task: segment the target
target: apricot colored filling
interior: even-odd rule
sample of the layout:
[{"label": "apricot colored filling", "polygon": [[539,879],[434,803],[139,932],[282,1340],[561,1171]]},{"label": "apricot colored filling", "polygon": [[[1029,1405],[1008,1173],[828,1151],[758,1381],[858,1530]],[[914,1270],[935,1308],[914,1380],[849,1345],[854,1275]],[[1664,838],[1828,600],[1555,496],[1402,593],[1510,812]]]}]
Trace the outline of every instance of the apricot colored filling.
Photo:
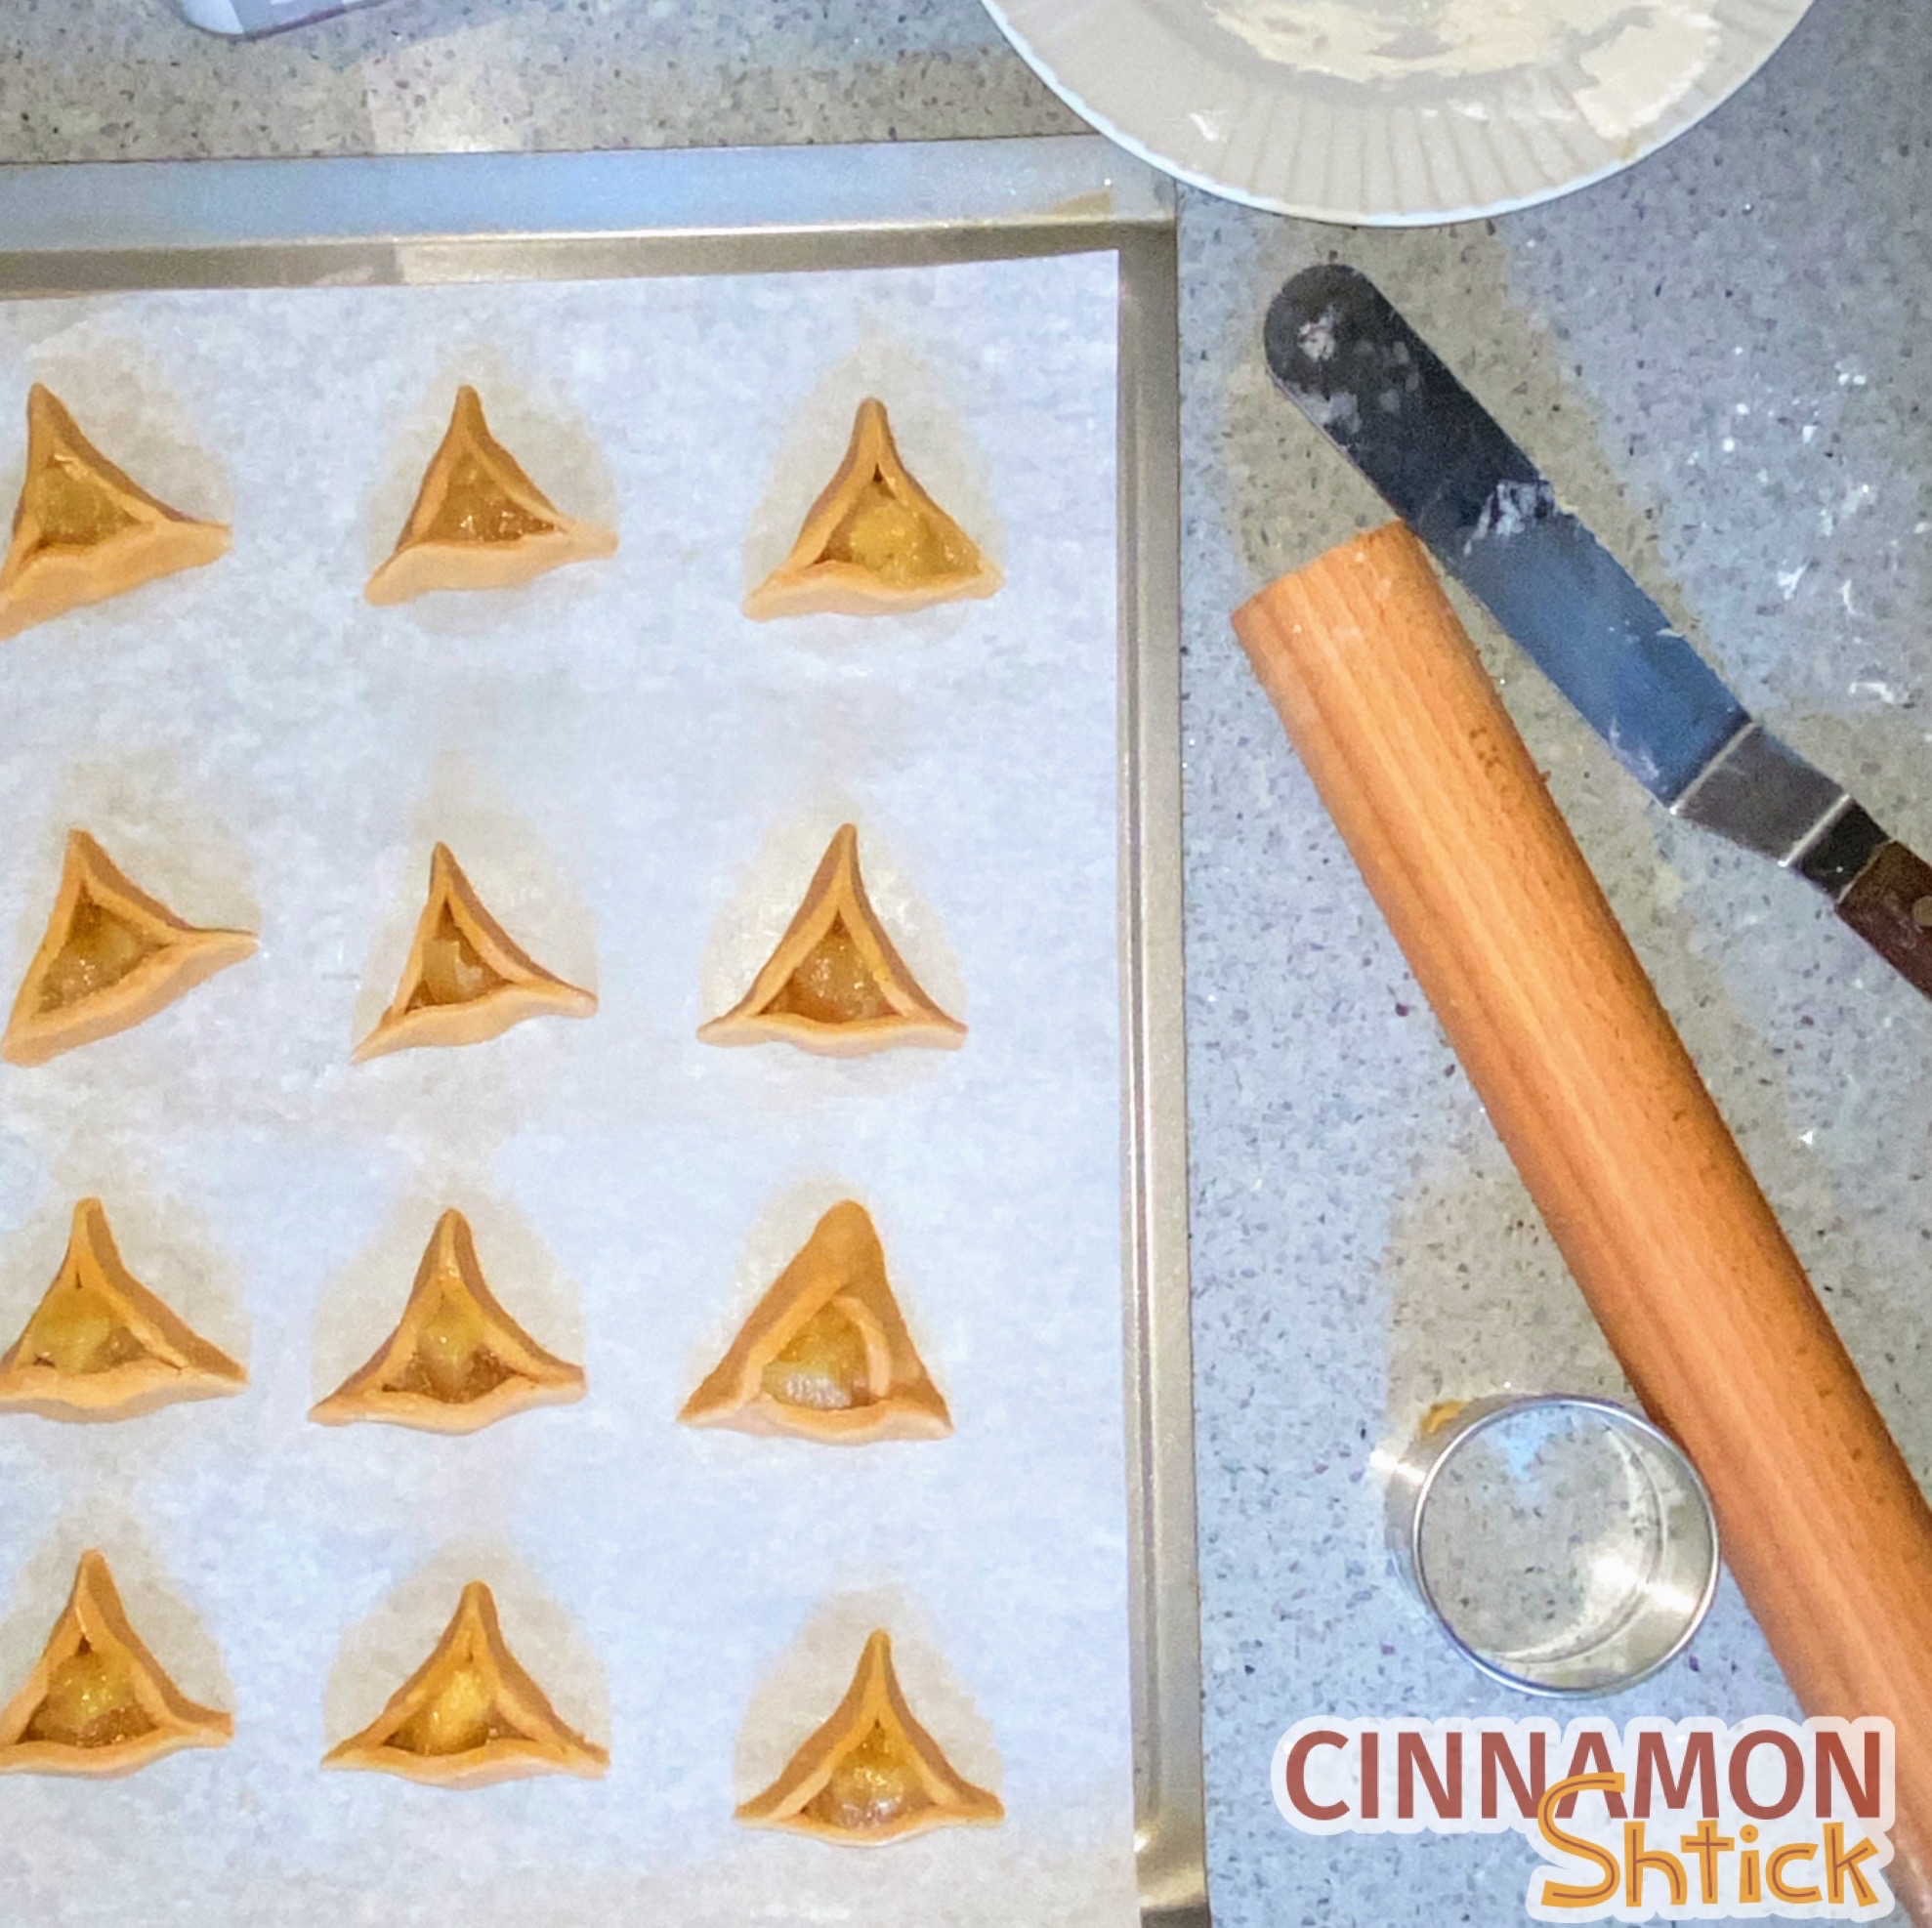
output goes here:
[{"label": "apricot colored filling", "polygon": [[142,962],[164,947],[128,921],[104,907],[84,891],[80,895],[60,950],[49,965],[41,986],[39,1008],[43,1014],[65,1008],[122,981]]},{"label": "apricot colored filling", "polygon": [[474,455],[460,459],[452,469],[441,501],[423,533],[424,539],[441,542],[505,542],[554,530],[558,524],[528,512],[511,500],[485,467]]},{"label": "apricot colored filling", "polygon": [[449,1404],[465,1404],[486,1394],[515,1375],[487,1344],[485,1324],[474,1309],[446,1297],[421,1332],[407,1366],[390,1384],[388,1390],[416,1394]]},{"label": "apricot colored filling", "polygon": [[848,1832],[871,1831],[934,1804],[902,1745],[876,1722],[869,1734],[840,1759],[824,1786],[800,1812],[825,1824]]},{"label": "apricot colored filling", "polygon": [[494,1740],[525,1738],[502,1718],[483,1673],[472,1666],[459,1666],[450,1673],[435,1697],[401,1724],[384,1743],[399,1751],[425,1757],[443,1757],[472,1751]]},{"label": "apricot colored filling", "polygon": [[876,978],[841,918],[835,919],[824,935],[787,980],[766,1010],[826,1024],[848,1024],[888,1017],[892,1010]]},{"label": "apricot colored filling", "polygon": [[842,1410],[872,1404],[865,1337],[858,1322],[834,1300],[819,1309],[781,1352],[765,1367],[760,1380],[767,1395],[784,1404],[819,1410]]},{"label": "apricot colored filling", "polygon": [[156,1724],[139,1705],[131,1671],[122,1663],[101,1654],[83,1640],[75,1653],[55,1668],[46,1695],[21,1733],[21,1740],[51,1742],[78,1748],[102,1748],[141,1738],[155,1731]]},{"label": "apricot colored filling", "polygon": [[23,1338],[22,1353],[36,1363],[71,1375],[97,1374],[149,1356],[105,1297],[84,1283],[74,1282],[44,1301]]},{"label": "apricot colored filling", "polygon": [[28,478],[22,489],[22,512],[39,525],[38,548],[58,546],[89,547],[135,524],[135,520],[93,481],[70,471],[64,459],[59,455]]},{"label": "apricot colored filling", "polygon": [[891,588],[910,587],[972,567],[973,560],[921,510],[901,500],[877,472],[837,524],[819,560],[858,566]]},{"label": "apricot colored filling", "polygon": [[452,913],[445,905],[429,942],[424,946],[420,979],[407,1003],[407,1011],[470,1003],[509,982],[485,962],[464,934]]}]

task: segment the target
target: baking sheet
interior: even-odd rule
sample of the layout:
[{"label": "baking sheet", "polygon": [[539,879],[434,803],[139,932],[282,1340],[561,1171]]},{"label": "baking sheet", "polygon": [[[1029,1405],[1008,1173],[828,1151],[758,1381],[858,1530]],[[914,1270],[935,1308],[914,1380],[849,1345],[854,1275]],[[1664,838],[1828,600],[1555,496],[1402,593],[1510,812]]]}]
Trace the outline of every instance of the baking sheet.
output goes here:
[{"label": "baking sheet", "polygon": [[[695,1924],[774,1920],[1121,1922],[1134,1915],[1122,1394],[1113,258],[1089,256],[803,277],[147,295],[0,310],[0,394],[45,378],[116,460],[184,509],[234,516],[233,556],[7,646],[0,938],[23,963],[50,901],[65,826],[85,822],[137,878],[192,919],[260,924],[263,953],[137,1031],[0,1081],[0,1324],[17,1328],[54,1270],[73,1197],[100,1192],[136,1272],[252,1369],[246,1397],[101,1429],[8,1421],[0,1439],[0,1682],[36,1654],[86,1543],[108,1552],[135,1618],[187,1690],[236,1711],[235,1743],[113,1784],[0,1780],[0,1908],[35,1921],[581,1921],[604,1909]],[[849,1193],[873,1208],[907,1317],[958,1422],[952,1441],[844,1452],[676,1428],[675,1407],[823,1205]],[[966,1050],[851,1063],[699,1047],[691,1031],[748,979],[837,821],[857,819],[873,895],[929,989],[974,1027]],[[839,455],[860,395],[878,391],[916,473],[992,549],[1008,579],[998,598],[890,622],[746,623],[735,608]],[[539,1340],[587,1366],[590,1399],[461,1439],[308,1425],[305,1408],[389,1329],[437,1209],[468,1209],[494,1287]],[[605,1782],[535,1781],[461,1796],[315,1767],[426,1653],[472,1575],[496,1588],[510,1641],[568,1716],[613,1751]],[[872,1623],[892,1626],[910,1698],[963,1771],[1000,1790],[1009,1821],[861,1855],[735,1827],[728,1817],[835,1701]],[[393,538],[460,378],[479,381],[496,432],[567,511],[620,520],[620,555],[500,596],[368,610],[358,585]],[[485,1047],[348,1066],[348,1048],[393,988],[438,835],[530,952],[604,1000],[589,1023],[533,1023]]]}]

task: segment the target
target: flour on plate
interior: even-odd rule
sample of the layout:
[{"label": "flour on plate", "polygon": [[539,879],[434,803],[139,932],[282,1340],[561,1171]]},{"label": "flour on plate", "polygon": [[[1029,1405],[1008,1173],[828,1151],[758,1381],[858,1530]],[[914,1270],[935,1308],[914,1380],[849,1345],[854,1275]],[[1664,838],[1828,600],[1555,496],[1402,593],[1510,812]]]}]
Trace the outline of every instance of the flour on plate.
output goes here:
[{"label": "flour on plate", "polygon": [[1653,124],[1693,87],[1718,46],[1715,21],[1695,0],[1206,0],[1212,20],[1269,61],[1344,82],[1363,84],[1410,81],[1437,85],[1529,69],[1547,71],[1574,95],[1576,111],[1602,139],[1618,141]]}]

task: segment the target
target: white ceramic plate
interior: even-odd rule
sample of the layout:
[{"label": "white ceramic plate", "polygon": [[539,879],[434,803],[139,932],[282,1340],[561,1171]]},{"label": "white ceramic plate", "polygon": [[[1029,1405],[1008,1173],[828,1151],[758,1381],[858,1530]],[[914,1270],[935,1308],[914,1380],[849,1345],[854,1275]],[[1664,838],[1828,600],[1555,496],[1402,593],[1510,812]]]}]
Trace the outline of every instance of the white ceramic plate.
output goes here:
[{"label": "white ceramic plate", "polygon": [[1395,225],[1446,222],[1523,207],[1604,178],[1633,163],[1696,123],[1752,75],[1801,19],[1811,0],[985,0],[990,13],[1024,58],[1071,107],[1131,151],[1197,187],[1272,211],[1339,222]]}]

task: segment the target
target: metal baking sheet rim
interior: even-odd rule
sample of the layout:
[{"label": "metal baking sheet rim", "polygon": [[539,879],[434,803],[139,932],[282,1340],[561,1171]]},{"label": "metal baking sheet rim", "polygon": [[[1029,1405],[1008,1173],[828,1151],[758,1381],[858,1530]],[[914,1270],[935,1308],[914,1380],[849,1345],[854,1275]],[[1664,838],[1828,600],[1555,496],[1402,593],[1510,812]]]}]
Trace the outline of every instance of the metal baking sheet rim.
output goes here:
[{"label": "metal baking sheet rim", "polygon": [[1109,251],[1119,264],[1120,793],[1128,1466],[1137,1859],[1144,1928],[1207,1928],[1199,1611],[1196,1528],[1183,999],[1179,642],[1178,314],[1173,190],[1166,180],[1096,136],[820,147],[0,166],[0,299],[174,287],[289,286],[799,271]]}]

